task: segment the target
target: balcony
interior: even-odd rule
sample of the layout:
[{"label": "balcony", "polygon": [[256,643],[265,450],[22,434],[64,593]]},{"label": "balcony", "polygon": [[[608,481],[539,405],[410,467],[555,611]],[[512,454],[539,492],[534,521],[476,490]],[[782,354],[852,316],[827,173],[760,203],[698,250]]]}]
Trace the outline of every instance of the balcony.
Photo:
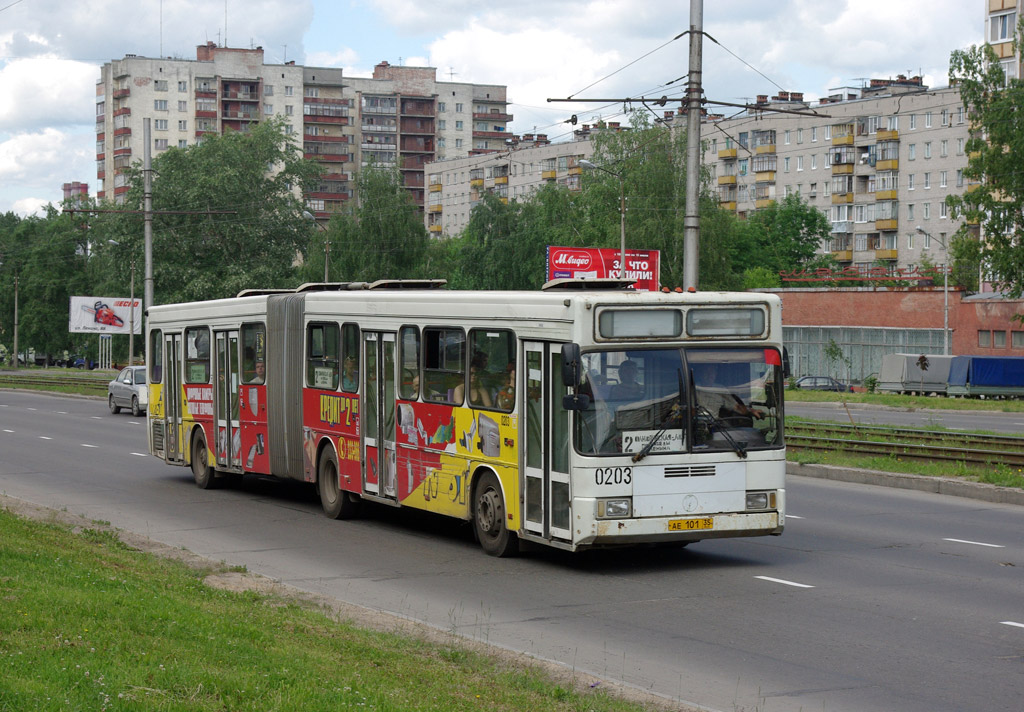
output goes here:
[{"label": "balcony", "polygon": [[832,146],[849,145],[853,145],[854,141],[854,135],[851,133],[845,135],[835,136],[832,139]]},{"label": "balcony", "polygon": [[725,201],[719,203],[720,208],[724,210],[733,211],[737,210],[737,205],[736,201]]},{"label": "balcony", "polygon": [[832,175],[849,175],[854,173],[854,167],[852,163],[848,163],[846,164],[833,164],[832,169]]},{"label": "balcony", "polygon": [[830,253],[833,258],[837,261],[842,262],[848,262],[852,261],[852,250],[834,250]]},{"label": "balcony", "polygon": [[513,120],[513,115],[502,113],[473,113],[473,120],[482,120],[504,122],[508,122]]},{"label": "balcony", "polygon": [[875,221],[875,229],[882,231],[893,231],[898,229],[898,220],[894,218],[895,219],[881,219]]},{"label": "balcony", "polygon": [[767,198],[765,199],[757,199],[755,202],[755,208],[758,209],[768,208],[775,203],[775,199]]},{"label": "balcony", "polygon": [[582,166],[573,166],[568,169],[569,175],[582,175]]},{"label": "balcony", "polygon": [[833,193],[831,199],[832,204],[845,204],[852,203],[854,195],[851,191],[850,193]]},{"label": "balcony", "polygon": [[898,249],[879,249],[875,251],[875,258],[881,260],[898,260]]},{"label": "balcony", "polygon": [[853,232],[853,221],[839,221],[832,223],[831,232],[845,234]]},{"label": "balcony", "polygon": [[507,139],[511,134],[501,131],[479,131],[475,130],[471,133],[473,138],[493,139]]},{"label": "balcony", "polygon": [[495,185],[508,185],[508,176],[496,176],[494,180]]},{"label": "balcony", "polygon": [[433,193],[438,192],[443,192],[443,185],[439,183],[432,183],[429,187],[429,192]]},{"label": "balcony", "polygon": [[755,182],[774,182],[776,178],[776,171],[763,171],[755,173]]},{"label": "balcony", "polygon": [[442,206],[439,204],[433,204],[428,206],[428,213],[442,213]]},{"label": "balcony", "polygon": [[876,171],[893,171],[898,170],[898,159],[887,159],[883,160],[878,160],[876,164]]},{"label": "balcony", "polygon": [[883,201],[898,200],[898,190],[893,189],[891,190],[884,190],[876,191],[875,196],[876,201]]},{"label": "balcony", "polygon": [[122,89],[115,89],[113,93],[114,99],[119,99],[126,98],[130,96],[130,88],[124,88]]},{"label": "balcony", "polygon": [[737,148],[726,148],[718,151],[718,159],[723,160],[733,159],[737,158]]},{"label": "balcony", "polygon": [[717,181],[718,185],[735,185],[737,181],[736,175],[724,175],[722,176],[718,176]]},{"label": "balcony", "polygon": [[442,233],[442,224],[433,224],[428,226],[428,231],[432,233]]},{"label": "balcony", "polygon": [[899,134],[898,130],[878,130],[876,134],[876,141],[899,141]]},{"label": "balcony", "polygon": [[554,170],[543,170],[542,173],[542,179],[547,180],[555,180],[557,176],[557,172]]},{"label": "balcony", "polygon": [[776,153],[776,146],[773,142],[772,144],[768,144],[760,145],[755,148],[755,154],[758,155],[772,154]]},{"label": "balcony", "polygon": [[484,178],[475,178],[470,180],[470,186],[475,188],[484,187]]}]

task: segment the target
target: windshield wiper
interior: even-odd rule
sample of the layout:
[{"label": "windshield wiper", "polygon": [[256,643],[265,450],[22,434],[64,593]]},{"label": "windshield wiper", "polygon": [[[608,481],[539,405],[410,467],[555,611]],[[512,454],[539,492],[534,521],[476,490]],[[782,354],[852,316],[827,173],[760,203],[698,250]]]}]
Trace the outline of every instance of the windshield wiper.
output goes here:
[{"label": "windshield wiper", "polygon": [[710,418],[713,424],[719,426],[719,431],[723,436],[725,440],[729,443],[740,458],[746,458],[747,454],[746,449],[731,436],[728,431],[728,426],[721,420],[715,416],[704,406],[698,404],[697,409],[698,413],[703,412],[706,416]]},{"label": "windshield wiper", "polygon": [[633,463],[637,463],[648,455],[654,446],[669,427],[673,418],[677,416],[681,410],[681,405],[678,400],[670,409],[664,421],[664,425],[648,442],[642,449],[633,455],[631,459]]}]

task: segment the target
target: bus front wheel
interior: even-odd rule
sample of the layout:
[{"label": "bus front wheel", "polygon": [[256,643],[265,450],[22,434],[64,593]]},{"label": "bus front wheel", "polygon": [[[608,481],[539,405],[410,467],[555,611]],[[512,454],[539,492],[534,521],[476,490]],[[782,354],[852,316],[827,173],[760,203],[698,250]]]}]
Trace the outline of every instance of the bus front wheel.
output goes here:
[{"label": "bus front wheel", "polygon": [[326,516],[333,519],[348,519],[354,517],[358,510],[360,502],[350,493],[340,489],[339,474],[336,456],[333,451],[327,451],[321,458],[318,470],[317,484],[322,507]]},{"label": "bus front wheel", "polygon": [[210,466],[205,438],[200,432],[192,439],[192,450],[191,467],[195,481],[198,487],[202,489],[211,489],[216,487],[216,480],[214,468]]},{"label": "bus front wheel", "polygon": [[488,472],[482,475],[475,489],[473,518],[476,535],[484,551],[491,556],[503,557],[515,554],[518,549],[518,538],[505,526],[506,510],[499,481],[493,473]]}]

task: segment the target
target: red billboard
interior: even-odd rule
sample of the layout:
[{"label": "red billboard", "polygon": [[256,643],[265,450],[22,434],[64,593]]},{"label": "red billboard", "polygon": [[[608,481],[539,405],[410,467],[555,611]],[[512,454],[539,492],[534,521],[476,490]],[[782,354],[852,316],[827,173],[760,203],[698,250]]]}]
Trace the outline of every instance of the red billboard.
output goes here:
[{"label": "red billboard", "polygon": [[[621,250],[612,248],[565,247],[547,246],[547,279],[568,278],[618,278],[622,275],[620,263]],[[658,291],[660,287],[660,252],[656,250],[642,250],[626,249],[626,260],[625,278],[634,279],[634,289],[645,291]]]}]

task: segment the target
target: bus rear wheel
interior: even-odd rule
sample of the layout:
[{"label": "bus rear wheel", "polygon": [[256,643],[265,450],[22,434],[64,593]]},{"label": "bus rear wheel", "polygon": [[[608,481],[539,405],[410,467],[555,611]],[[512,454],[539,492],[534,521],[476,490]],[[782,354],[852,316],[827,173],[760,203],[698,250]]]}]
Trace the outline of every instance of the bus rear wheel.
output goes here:
[{"label": "bus rear wheel", "polygon": [[192,450],[191,467],[195,482],[200,489],[211,489],[217,487],[217,480],[215,476],[214,468],[210,466],[209,461],[207,448],[204,435],[200,432],[195,435],[192,441]]},{"label": "bus rear wheel", "polygon": [[518,552],[518,538],[505,526],[506,510],[499,481],[493,473],[488,472],[482,475],[474,491],[474,506],[473,517],[476,536],[485,552],[490,555],[500,557],[510,556]]},{"label": "bus rear wheel", "polygon": [[348,519],[354,517],[357,513],[360,502],[354,495],[340,489],[339,472],[335,452],[327,450],[321,458],[318,470],[317,484],[322,507],[326,516],[333,519]]}]

